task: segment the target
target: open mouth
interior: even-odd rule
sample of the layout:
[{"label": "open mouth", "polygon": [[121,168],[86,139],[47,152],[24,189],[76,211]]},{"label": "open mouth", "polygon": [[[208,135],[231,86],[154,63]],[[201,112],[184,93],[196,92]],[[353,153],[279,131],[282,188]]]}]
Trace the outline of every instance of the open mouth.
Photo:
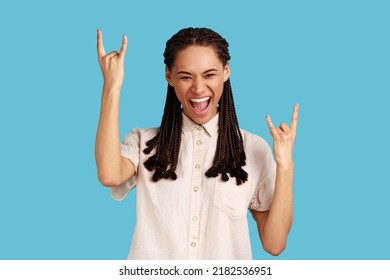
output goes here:
[{"label": "open mouth", "polygon": [[206,112],[208,108],[210,103],[211,97],[205,97],[203,98],[199,98],[195,99],[195,98],[190,99],[190,102],[192,107],[197,114],[202,114]]}]

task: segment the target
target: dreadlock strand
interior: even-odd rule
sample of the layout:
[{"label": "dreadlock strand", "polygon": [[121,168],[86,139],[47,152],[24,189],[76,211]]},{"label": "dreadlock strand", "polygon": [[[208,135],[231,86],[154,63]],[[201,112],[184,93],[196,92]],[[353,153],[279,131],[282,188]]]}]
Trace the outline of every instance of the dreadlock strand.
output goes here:
[{"label": "dreadlock strand", "polygon": [[[156,182],[163,178],[170,178],[175,180],[178,177],[174,174],[177,164],[173,170],[172,168],[172,162],[174,162],[175,146],[168,143],[180,143],[180,140],[174,138],[181,137],[180,133],[175,135],[176,130],[181,131],[180,121],[176,120],[181,117],[181,108],[179,100],[177,98],[173,88],[168,85],[167,96],[162,119],[159,131],[155,137],[146,142],[147,148],[143,150],[145,154],[150,153],[153,148],[157,148],[155,154],[149,158],[144,162],[144,166],[150,171],[155,171],[151,179]],[[171,166],[170,170],[167,168]]]},{"label": "dreadlock strand", "polygon": [[206,172],[206,176],[211,177],[215,177],[221,174],[222,181],[228,181],[229,179],[227,173],[236,178],[236,184],[239,185],[246,181],[247,181],[247,173],[242,168],[245,163],[245,152],[244,152],[242,135],[239,128],[236,115],[230,82],[229,78],[225,83],[223,92],[220,103],[219,133],[217,143],[217,150],[213,162],[213,166]]},{"label": "dreadlock strand", "polygon": [[236,113],[234,103],[232,91],[230,83],[229,83],[228,87],[229,87],[231,103],[232,105],[232,110],[231,108],[233,120],[237,125],[237,129],[239,137],[239,142],[240,140],[239,146],[239,150],[238,148],[240,160],[241,167],[245,165],[246,157],[244,150],[243,138],[240,130],[239,127]]}]

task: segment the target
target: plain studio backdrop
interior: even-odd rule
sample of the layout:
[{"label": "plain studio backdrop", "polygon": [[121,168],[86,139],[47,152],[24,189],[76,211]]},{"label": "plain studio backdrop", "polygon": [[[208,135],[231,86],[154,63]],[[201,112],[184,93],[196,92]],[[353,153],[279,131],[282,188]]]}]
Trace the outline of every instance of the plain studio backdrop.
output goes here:
[{"label": "plain studio backdrop", "polygon": [[[300,112],[295,151],[295,216],[287,248],[277,259],[389,259],[390,251],[388,215],[390,211],[389,143],[390,43],[389,39],[390,5],[388,1],[97,1],[88,4],[79,1],[3,1],[0,5],[0,132],[0,222],[0,259],[126,259],[135,223],[135,190],[120,204],[110,197],[109,190],[98,183],[94,154],[94,143],[99,114],[101,91],[103,83],[96,52],[96,29],[102,29],[106,51],[119,50],[122,34],[127,34],[129,43],[125,61],[125,80],[122,90],[120,112],[121,139],[134,127],[154,127],[160,124],[166,93],[163,58],[165,43],[179,29],[190,26],[213,28],[230,42],[231,62],[231,79],[240,127],[260,135],[272,145],[265,119],[265,114],[270,114],[275,124],[290,122],[293,105],[299,101]],[[262,250],[254,220],[249,216],[253,255],[255,259],[276,259]]]}]

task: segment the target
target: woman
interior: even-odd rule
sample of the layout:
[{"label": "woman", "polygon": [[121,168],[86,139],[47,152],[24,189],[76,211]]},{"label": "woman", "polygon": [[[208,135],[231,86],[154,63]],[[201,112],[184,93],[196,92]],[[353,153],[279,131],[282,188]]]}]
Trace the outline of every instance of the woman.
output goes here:
[{"label": "woman", "polygon": [[165,76],[168,83],[167,99],[160,128],[144,129],[135,129],[125,137],[122,145],[119,139],[118,116],[120,91],[124,76],[124,62],[127,46],[127,37],[123,36],[120,52],[105,53],[102,34],[98,29],[97,40],[98,57],[104,80],[101,109],[96,142],[96,158],[99,181],[110,188],[114,199],[122,200],[131,189],[137,185],[137,222],[128,259],[248,259],[252,258],[246,214],[249,208],[256,222],[263,248],[272,255],[278,255],[284,250],[292,222],[293,210],[293,172],[294,167],[292,155],[298,119],[298,104],[294,108],[291,126],[283,123],[276,129],[268,115],[266,120],[272,136],[274,159],[268,144],[260,137],[240,129],[238,125],[229,78],[230,74],[228,44],[218,33],[206,28],[187,28],[179,31],[167,42],[164,55],[166,67]]}]

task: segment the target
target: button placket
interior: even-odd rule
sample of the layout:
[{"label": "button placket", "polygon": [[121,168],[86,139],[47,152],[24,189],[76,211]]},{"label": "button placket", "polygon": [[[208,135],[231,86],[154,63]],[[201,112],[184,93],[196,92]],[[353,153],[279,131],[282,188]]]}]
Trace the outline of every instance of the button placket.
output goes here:
[{"label": "button placket", "polygon": [[199,218],[200,209],[201,181],[203,169],[204,153],[204,145],[202,145],[203,141],[202,137],[204,132],[203,127],[199,126],[196,129],[192,130],[193,148],[193,169],[191,181],[192,190],[191,193],[190,217],[189,228],[189,259],[198,259],[199,243],[199,228],[200,216]]}]

